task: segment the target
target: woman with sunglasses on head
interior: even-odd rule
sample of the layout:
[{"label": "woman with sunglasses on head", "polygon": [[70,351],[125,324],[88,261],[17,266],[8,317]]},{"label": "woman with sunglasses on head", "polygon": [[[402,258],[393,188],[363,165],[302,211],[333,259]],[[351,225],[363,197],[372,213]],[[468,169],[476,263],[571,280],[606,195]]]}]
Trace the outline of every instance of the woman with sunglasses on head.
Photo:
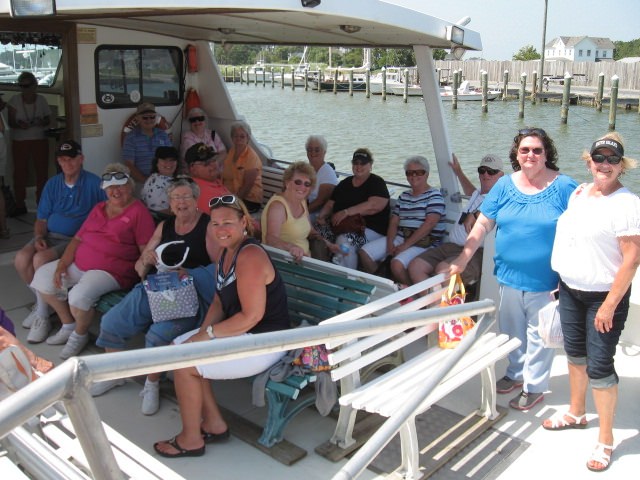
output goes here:
[{"label": "woman with sunglasses on head", "polygon": [[613,131],[594,142],[589,153],[585,151],[582,157],[594,181],[580,185],[570,198],[568,208],[559,218],[551,262],[552,268],[560,274],[559,309],[569,373],[570,403],[568,411],[543,421],[543,427],[551,431],[586,427],[586,393],[590,383],[599,420],[598,443],[586,465],[589,470],[602,471],[608,468],[614,447],[613,424],[618,394],[619,379],[614,366],[616,348],[628,314],[632,280],[640,263],[640,198],[621,184],[621,177],[627,170],[636,166],[636,161],[625,156],[621,137]]},{"label": "woman with sunglasses on head", "polygon": [[51,112],[45,97],[37,93],[38,82],[33,73],[25,71],[19,75],[17,82],[21,92],[11,98],[7,104],[8,112],[8,123],[11,128],[12,144],[12,152],[14,168],[14,188],[17,214],[23,214],[27,212],[25,202],[29,162],[33,161],[36,177],[36,201],[38,203],[48,176],[49,155],[48,140],[45,135],[45,129],[50,125]]},{"label": "woman with sunglasses on head", "polygon": [[178,152],[174,147],[162,146],[157,148],[154,157],[152,164],[151,173],[143,185],[141,196],[142,200],[156,218],[161,220],[172,214],[170,207],[167,189],[178,172]]},{"label": "woman with sunglasses on head", "polygon": [[552,140],[543,129],[528,128],[519,131],[515,137],[509,155],[514,172],[499,179],[483,200],[478,218],[468,237],[462,252],[451,264],[450,273],[455,274],[462,272],[488,233],[496,226],[495,258],[495,272],[500,288],[499,331],[522,341],[520,347],[509,354],[506,375],[496,383],[496,392],[503,394],[521,388],[520,393],[508,403],[514,409],[527,410],[542,401],[548,386],[554,350],[544,347],[538,332],[538,311],[549,303],[558,284],[558,275],[551,268],[550,260],[558,216],[566,209],[569,197],[578,185],[574,180],[558,171],[556,149]]},{"label": "woman with sunglasses on head", "polygon": [[201,143],[211,147],[215,155],[217,160],[222,161],[225,157],[227,150],[225,145],[217,132],[207,127],[207,114],[203,109],[196,107],[189,110],[187,117],[190,126],[190,130],[185,132],[182,137],[180,148],[180,158],[184,161],[187,150],[193,145]]},{"label": "woman with sunglasses on head", "polygon": [[[366,243],[384,237],[387,232],[390,213],[389,200],[390,196],[385,181],[380,177],[372,173],[373,155],[367,148],[359,148],[354,153],[352,159],[352,167],[353,175],[342,180],[335,188],[330,199],[318,213],[315,228],[325,240],[328,248],[334,256],[339,255],[341,265],[354,269],[357,268],[358,260],[357,250]],[[361,217],[365,224],[364,232],[358,231],[352,231],[336,234],[334,230],[342,231],[339,226],[342,222],[349,222],[354,217]],[[342,252],[340,246],[344,244],[351,245],[348,252]]]},{"label": "woman with sunglasses on head", "polygon": [[[175,339],[176,344],[215,340],[219,338],[288,329],[290,325],[286,292],[284,282],[265,251],[251,235],[252,225],[251,218],[242,201],[232,194],[211,199],[211,222],[208,233],[223,250],[217,265],[216,278],[216,296],[200,328]],[[228,427],[217,405],[209,380],[251,377],[265,370],[277,362],[286,352],[275,352],[182,369],[174,371],[174,380],[182,423],[182,431],[172,439],[154,444],[155,452],[165,457],[202,456],[205,452],[205,444],[226,440],[229,436]]]},{"label": "woman with sunglasses on head", "polygon": [[430,167],[426,157],[415,155],[404,161],[404,170],[411,189],[403,192],[398,198],[393,209],[386,236],[367,243],[358,252],[363,270],[371,274],[377,270],[379,262],[388,256],[392,257],[390,264],[391,272],[396,281],[406,286],[411,283],[407,268],[411,260],[429,248],[439,245],[447,230],[443,222],[445,215],[445,202],[440,190],[429,185],[428,180]]},{"label": "woman with sunglasses on head", "polygon": [[134,267],[137,259],[152,235],[155,227],[152,217],[144,204],[133,196],[134,182],[126,165],[114,163],[106,166],[102,178],[102,188],[106,191],[107,200],[96,205],[66,248],[60,259],[42,266],[36,271],[31,287],[39,292],[46,303],[54,309],[62,322],[62,328],[46,340],[49,345],[65,345],[59,356],[64,359],[77,355],[82,351],[89,341],[88,332],[94,313],[94,305],[103,294],[114,290],[131,288],[139,279]]},{"label": "woman with sunglasses on head", "polygon": [[226,188],[243,201],[250,213],[258,212],[261,208],[263,192],[262,183],[262,161],[254,149],[250,146],[251,130],[250,126],[244,121],[235,121],[230,128],[233,145],[225,158],[223,168],[223,182]]},{"label": "woman with sunglasses on head", "polygon": [[310,255],[308,238],[312,231],[307,204],[307,198],[316,181],[316,175],[312,166],[305,162],[297,162],[290,165],[285,171],[283,175],[284,190],[282,194],[273,195],[263,210],[261,220],[262,242],[268,245],[287,251],[298,261],[304,256]]},{"label": "woman with sunglasses on head", "polygon": [[[213,284],[215,270],[214,266],[203,268],[210,265],[215,255],[215,245],[207,243],[206,234],[210,216],[198,210],[197,203],[200,191],[198,185],[189,179],[178,177],[172,181],[167,190],[172,216],[160,223],[135,264],[135,269],[142,280],[160,267],[164,270],[187,269],[186,273],[192,276],[199,299],[200,307],[196,316],[181,318],[154,323],[147,294],[142,283],[138,283],[123,300],[113,307],[102,317],[100,335],[95,343],[109,352],[124,350],[129,340],[140,333],[145,333],[145,348],[167,345],[176,337],[197,327],[201,322],[214,294]],[[153,415],[159,410],[160,372],[148,375],[142,393],[142,414]],[[92,385],[90,390],[93,396],[98,396],[125,383],[123,378],[99,382]],[[157,247],[172,242],[183,242],[165,247],[159,257]]]}]

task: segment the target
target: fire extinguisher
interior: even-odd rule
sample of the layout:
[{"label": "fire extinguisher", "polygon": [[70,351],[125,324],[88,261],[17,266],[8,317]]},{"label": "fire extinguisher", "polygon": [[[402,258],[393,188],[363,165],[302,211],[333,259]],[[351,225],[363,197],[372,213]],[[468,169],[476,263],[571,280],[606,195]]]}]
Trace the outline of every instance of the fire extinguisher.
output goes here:
[{"label": "fire extinguisher", "polygon": [[194,73],[198,72],[197,50],[195,45],[189,44],[185,50],[185,56],[186,56],[188,72],[190,73]]}]

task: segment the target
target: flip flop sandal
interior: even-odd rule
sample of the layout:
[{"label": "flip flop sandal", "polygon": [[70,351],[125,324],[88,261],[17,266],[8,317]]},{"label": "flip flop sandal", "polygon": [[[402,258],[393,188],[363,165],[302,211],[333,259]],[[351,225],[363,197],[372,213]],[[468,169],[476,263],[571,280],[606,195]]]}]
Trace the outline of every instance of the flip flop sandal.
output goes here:
[{"label": "flip flop sandal", "polygon": [[[598,442],[596,445],[596,447],[592,453],[590,458],[586,465],[589,470],[595,472],[602,472],[608,469],[611,462],[611,456],[613,452],[613,445],[606,445],[602,443]],[[602,468],[592,467],[588,462],[596,462],[600,463],[603,467]],[[612,452],[608,455],[604,449],[608,449]]]},{"label": "flip flop sandal", "polygon": [[201,433],[205,444],[215,443],[224,441],[230,438],[230,433],[229,429],[219,434],[211,433],[205,431],[205,430],[201,429]]},{"label": "flip flop sandal", "polygon": [[[578,417],[574,415],[567,411],[561,415],[557,414],[547,420],[551,423],[548,425],[542,424],[543,428],[549,430],[556,431],[568,429],[582,429],[586,428],[588,424],[586,421],[582,424],[582,420],[585,419],[586,415],[583,415]],[[566,421],[565,416],[573,419],[575,423],[570,423]]]},{"label": "flip flop sandal", "polygon": [[177,436],[165,442],[168,444],[176,450],[177,450],[177,453],[170,453],[162,451],[158,448],[159,444],[164,442],[158,442],[154,444],[154,449],[160,456],[168,458],[191,457],[196,457],[204,455],[205,451],[205,445],[199,448],[188,450],[183,448],[179,445],[177,441]]}]

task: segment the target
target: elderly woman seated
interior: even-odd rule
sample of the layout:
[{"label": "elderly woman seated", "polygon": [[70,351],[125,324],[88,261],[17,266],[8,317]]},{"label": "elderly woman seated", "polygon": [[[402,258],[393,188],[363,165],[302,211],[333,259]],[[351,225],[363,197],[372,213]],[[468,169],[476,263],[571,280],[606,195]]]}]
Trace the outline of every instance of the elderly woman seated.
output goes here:
[{"label": "elderly woman seated", "polygon": [[[168,188],[171,210],[175,216],[160,223],[136,263],[135,268],[142,279],[149,273],[154,273],[160,261],[166,266],[181,265],[194,279],[194,284],[198,293],[200,305],[197,316],[180,318],[153,323],[148,297],[142,284],[137,284],[122,301],[113,307],[102,317],[100,334],[96,343],[108,352],[124,350],[129,339],[140,333],[145,333],[145,347],[168,345],[177,336],[198,327],[214,296],[215,268],[197,268],[211,264],[210,254],[214,255],[214,244],[207,245],[206,236],[209,216],[197,210],[197,203],[200,190],[197,184],[187,178],[177,178]],[[142,414],[149,415],[156,413],[159,408],[159,374],[150,374],[147,378],[143,391]],[[91,388],[91,393],[95,396],[100,395],[115,387],[124,384],[124,380],[118,379],[95,383]],[[185,242],[174,251],[170,251],[169,246],[163,250],[163,258],[158,258],[156,248],[160,245],[176,241]],[[167,259],[164,254],[169,251]],[[186,255],[182,255],[187,247]]]},{"label": "elderly woman seated", "polygon": [[223,160],[227,152],[226,147],[218,133],[213,130],[208,128],[207,123],[207,114],[203,109],[196,107],[189,110],[187,117],[190,125],[190,130],[186,131],[182,136],[180,148],[181,154],[181,159],[184,161],[187,150],[192,146],[196,144],[202,143],[211,148],[213,152],[216,156],[216,160]]},{"label": "elderly woman seated", "polygon": [[[119,163],[108,164],[102,175],[102,188],[106,191],[107,200],[96,205],[69,244],[60,259],[44,265],[37,270],[31,285],[56,312],[62,322],[62,328],[54,335],[46,339],[49,345],[66,344],[59,356],[64,359],[80,354],[89,341],[88,332],[94,311],[94,306],[102,294],[115,290],[130,288],[140,279],[133,266],[151,237],[155,228],[153,220],[145,205],[133,196],[134,182],[126,166]],[[47,321],[34,324],[33,328],[52,329],[48,318]],[[67,287],[71,288],[66,296]]]},{"label": "elderly woman seated", "polygon": [[337,176],[333,167],[324,161],[327,149],[327,140],[321,135],[310,135],[306,141],[305,148],[309,162],[314,169],[316,173],[317,180],[312,188],[308,198],[308,207],[311,219],[313,221],[326,202],[329,200],[334,189],[338,182]]},{"label": "elderly woman seated", "polygon": [[283,174],[284,189],[283,193],[273,195],[263,210],[261,220],[262,242],[268,245],[288,251],[297,261],[303,256],[310,256],[308,237],[312,230],[309,218],[309,213],[307,205],[307,199],[316,179],[315,170],[306,162],[297,162],[290,165]]},{"label": "elderly woman seated", "polygon": [[407,269],[410,261],[430,247],[438,245],[446,233],[445,225],[442,221],[445,216],[445,204],[440,190],[432,187],[428,184],[429,166],[426,158],[422,156],[411,156],[404,163],[404,170],[411,189],[403,192],[396,201],[389,223],[386,237],[382,237],[366,244],[358,251],[363,270],[369,273],[374,273],[378,266],[378,262],[391,255],[391,271],[397,282],[406,285],[411,284]]},{"label": "elderly woman seated", "polygon": [[234,194],[242,200],[250,213],[255,213],[261,208],[263,192],[262,185],[262,163],[260,158],[253,148],[249,145],[251,134],[251,128],[246,122],[236,121],[231,126],[231,137],[233,144],[224,161],[223,170],[223,181],[225,186]]},{"label": "elderly woman seated", "polygon": [[[380,177],[372,173],[373,155],[367,148],[360,148],[355,151],[352,158],[352,165],[353,175],[342,180],[335,188],[330,199],[319,212],[316,224],[316,228],[326,241],[329,249],[341,261],[336,261],[344,266],[355,269],[358,262],[357,250],[366,243],[383,237],[387,231],[390,210],[389,203],[389,194],[385,181]],[[349,251],[341,252],[339,245],[350,244]]]}]

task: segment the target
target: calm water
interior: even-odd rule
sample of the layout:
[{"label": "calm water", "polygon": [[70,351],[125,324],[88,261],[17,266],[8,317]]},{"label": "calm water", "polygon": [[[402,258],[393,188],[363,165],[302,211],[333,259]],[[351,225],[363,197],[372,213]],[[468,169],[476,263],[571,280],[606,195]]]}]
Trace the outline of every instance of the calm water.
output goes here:
[{"label": "calm water", "polygon": [[[406,105],[400,97],[388,96],[384,103],[378,95],[367,99],[363,93],[356,93],[351,97],[345,93],[338,94],[276,88],[251,85],[227,84],[239,111],[251,125],[255,139],[271,147],[275,158],[289,161],[306,160],[304,142],[309,134],[322,134],[327,138],[329,145],[326,159],[335,163],[337,170],[350,172],[351,153],[358,147],[367,147],[375,154],[374,172],[386,179],[406,183],[401,164],[410,155],[421,154],[430,159],[434,158],[430,135],[426,126],[426,112],[421,97],[411,97]],[[513,100],[506,102],[498,101],[490,102],[488,114],[482,114],[480,102],[460,102],[456,111],[445,103],[444,110],[453,150],[461,161],[465,171],[473,181],[477,180],[476,166],[483,155],[490,152],[498,154],[508,167],[508,154],[514,134],[518,129],[528,126],[543,127],[554,141],[558,151],[560,170],[581,182],[590,178],[580,157],[583,150],[588,149],[593,141],[608,131],[608,111],[598,112],[591,107],[570,106],[567,126],[560,123],[560,104],[550,103],[525,106],[525,120],[518,119],[518,102]],[[616,129],[625,139],[627,156],[640,160],[640,116],[637,111],[628,112],[618,109]],[[633,191],[640,194],[640,168],[626,174],[623,183]],[[437,185],[437,175],[431,175],[430,182]],[[435,161],[430,164],[435,170]]]}]

